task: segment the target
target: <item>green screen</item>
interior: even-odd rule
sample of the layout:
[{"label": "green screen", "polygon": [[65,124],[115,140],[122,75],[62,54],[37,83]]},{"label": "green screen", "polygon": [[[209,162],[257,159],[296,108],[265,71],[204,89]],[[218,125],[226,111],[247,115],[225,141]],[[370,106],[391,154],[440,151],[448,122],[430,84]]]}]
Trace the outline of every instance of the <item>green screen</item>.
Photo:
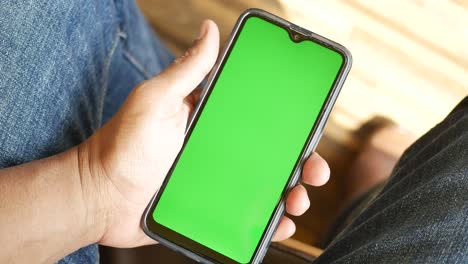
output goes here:
[{"label": "green screen", "polygon": [[252,17],[247,19],[193,130],[153,213],[153,219],[160,224],[240,263],[249,262],[265,230],[309,135],[343,62],[342,56],[337,52],[311,41],[293,42],[286,30],[260,18]]}]

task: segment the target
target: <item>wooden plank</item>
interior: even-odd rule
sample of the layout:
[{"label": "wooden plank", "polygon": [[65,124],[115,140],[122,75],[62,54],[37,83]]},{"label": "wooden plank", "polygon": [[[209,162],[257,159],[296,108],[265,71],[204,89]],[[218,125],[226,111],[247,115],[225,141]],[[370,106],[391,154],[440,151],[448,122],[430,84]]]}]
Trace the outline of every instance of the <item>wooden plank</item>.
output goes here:
[{"label": "wooden plank", "polygon": [[283,241],[279,242],[280,244],[311,256],[317,257],[321,255],[323,252],[323,250],[319,248],[311,246],[307,244],[297,240],[293,239],[288,239]]},{"label": "wooden plank", "polygon": [[468,1],[466,0],[450,0],[449,2],[453,3],[453,4],[465,9],[467,12],[468,10]]},{"label": "wooden plank", "polygon": [[[323,2],[319,1],[283,0],[283,4],[289,8],[286,12],[287,17],[311,28],[322,28],[322,34],[333,39],[338,39],[352,50],[354,58],[354,65],[337,106],[337,112],[344,111],[352,111],[354,117],[361,116],[355,122],[361,122],[360,118],[367,119],[375,114],[379,114],[391,117],[399,123],[421,135],[444,117],[458,101],[468,93],[467,85],[468,79],[467,68],[461,67],[450,59],[420,42],[410,38],[401,32],[349,5],[340,1]],[[338,18],[339,23],[331,23],[322,17]],[[359,81],[353,81],[356,77]]]},{"label": "wooden plank", "polygon": [[[377,49],[383,44],[393,48],[393,52],[398,52],[397,56],[403,53],[408,55],[402,59],[401,64],[410,63],[433,70],[427,77],[435,76],[439,75],[446,76],[460,85],[465,86],[467,79],[467,71],[468,67],[461,67],[446,57],[435,52],[426,45],[407,37],[398,30],[391,28],[377,20],[364,14],[350,5],[339,2],[333,4],[329,2],[325,3],[319,1],[281,0],[288,8],[285,15],[291,20],[295,21],[325,36],[341,42],[351,48],[353,55],[365,58],[367,54],[355,54],[354,49],[355,46],[366,47],[370,45]],[[371,42],[366,40],[355,44],[356,40],[360,40],[360,36],[356,36],[356,32],[366,32],[374,37]],[[332,17],[327,20],[319,19],[318,12],[323,17]],[[342,22],[329,23],[328,20],[337,20]],[[392,58],[394,54],[387,54],[388,58]],[[359,63],[359,58],[355,58],[355,63]],[[381,61],[380,64],[385,64],[385,61]],[[459,31],[460,35],[464,32]]]},{"label": "wooden plank", "polygon": [[468,25],[468,12],[458,7],[449,1],[427,0],[422,2],[418,1],[397,0],[391,1],[375,0],[377,1],[355,0],[347,0],[343,2],[359,10],[377,21],[386,25],[390,28],[397,30],[406,37],[425,46],[463,68],[468,68],[468,54],[465,49],[468,45],[468,32],[465,27]]}]

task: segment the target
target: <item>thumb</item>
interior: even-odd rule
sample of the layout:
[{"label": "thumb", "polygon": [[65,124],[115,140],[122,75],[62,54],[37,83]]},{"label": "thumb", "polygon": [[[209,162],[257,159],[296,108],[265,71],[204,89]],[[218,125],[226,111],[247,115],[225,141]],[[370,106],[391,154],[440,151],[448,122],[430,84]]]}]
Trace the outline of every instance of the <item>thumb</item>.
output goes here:
[{"label": "thumb", "polygon": [[210,20],[205,20],[200,27],[199,37],[194,42],[193,46],[186,51],[184,55],[174,61],[174,63],[156,77],[147,81],[146,85],[153,89],[157,89],[159,93],[169,97],[176,97],[183,99],[193,91],[200,83],[210,71],[216,61],[219,47],[219,32],[215,23]]}]

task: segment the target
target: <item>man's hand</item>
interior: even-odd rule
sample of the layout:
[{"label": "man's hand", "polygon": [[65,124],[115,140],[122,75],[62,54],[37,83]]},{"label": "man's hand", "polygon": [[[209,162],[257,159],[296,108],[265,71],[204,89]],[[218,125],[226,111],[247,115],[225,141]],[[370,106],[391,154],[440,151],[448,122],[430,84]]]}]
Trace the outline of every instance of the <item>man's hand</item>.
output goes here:
[{"label": "man's hand", "polygon": [[[154,194],[161,184],[182,145],[188,117],[193,105],[187,98],[213,67],[218,53],[219,32],[213,21],[205,21],[202,26],[199,37],[188,51],[172,65],[156,77],[143,83],[136,87],[117,114],[101,129],[77,149],[80,177],[88,213],[94,215],[96,240],[101,244],[117,247],[134,247],[155,242],[145,235],[140,226],[140,221],[145,208]],[[325,161],[317,154],[313,154],[305,164],[302,177],[303,182],[316,186],[325,185],[329,176],[329,168]],[[292,215],[302,215],[308,208],[310,204],[305,187],[298,185],[289,194],[286,204],[286,211]],[[282,240],[291,236],[295,231],[295,225],[289,218],[283,217],[273,239]]]}]

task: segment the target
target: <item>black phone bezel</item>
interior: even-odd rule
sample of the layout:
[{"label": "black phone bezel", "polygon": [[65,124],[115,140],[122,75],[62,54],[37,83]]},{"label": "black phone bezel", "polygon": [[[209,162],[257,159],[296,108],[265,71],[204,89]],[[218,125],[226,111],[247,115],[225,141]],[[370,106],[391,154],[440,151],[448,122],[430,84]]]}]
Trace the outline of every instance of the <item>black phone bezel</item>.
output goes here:
[{"label": "black phone bezel", "polygon": [[[216,263],[237,264],[238,262],[225,256],[162,225],[155,222],[152,217],[152,213],[180,157],[215,84],[227,60],[246,21],[251,17],[256,17],[274,24],[288,31],[292,41],[312,41],[340,53],[343,59],[343,63],[316,121],[311,129],[306,142],[285,186],[280,199],[272,214],[254,254],[248,263],[258,263],[262,260],[279,221],[284,212],[284,199],[289,190],[297,184],[302,167],[305,160],[315,148],[320,137],[327,119],[351,66],[352,58],[350,52],[341,45],[293,24],[263,10],[257,9],[248,9],[242,14],[237,22],[226,47],[210,75],[207,83],[201,95],[200,100],[189,123],[184,144],[161,186],[146,209],[142,219],[142,226],[145,233],[162,244],[199,262],[206,263]],[[299,40],[294,40],[294,33],[301,36]]]}]

